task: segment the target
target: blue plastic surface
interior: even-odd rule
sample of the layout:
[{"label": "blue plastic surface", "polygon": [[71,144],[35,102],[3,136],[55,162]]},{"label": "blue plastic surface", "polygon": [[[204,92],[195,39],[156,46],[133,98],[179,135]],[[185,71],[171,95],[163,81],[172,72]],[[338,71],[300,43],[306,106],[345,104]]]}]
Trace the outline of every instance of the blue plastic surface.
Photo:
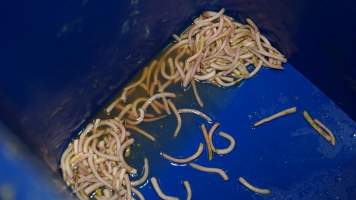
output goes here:
[{"label": "blue plastic surface", "polygon": [[[82,0],[84,1],[59,1],[25,2],[23,15],[18,14],[18,4],[13,9],[5,9],[5,23],[1,39],[4,48],[1,48],[2,73],[0,73],[0,120],[33,151],[35,155],[41,158],[54,173],[58,173],[58,160],[70,137],[78,132],[109,100],[131,76],[169,42],[172,34],[180,31],[196,16],[203,10],[225,7],[228,14],[238,19],[251,17],[275,46],[288,56],[291,63],[329,96],[334,102],[355,119],[356,115],[356,104],[354,54],[356,50],[355,2],[350,0],[343,1],[301,0],[290,1],[270,0],[224,0],[210,1],[206,0],[144,1],[140,0],[122,1],[113,0],[103,1]],[[350,177],[344,182],[339,182],[335,185],[347,185],[354,184],[355,175],[349,166],[355,166],[355,158],[344,145],[337,155],[343,155],[330,160],[338,162],[337,171],[331,174],[342,173],[341,177]],[[10,161],[0,158],[0,168],[7,162],[12,162],[8,166],[22,166],[22,162],[31,163],[31,159]],[[339,118],[346,119],[345,115],[333,105]],[[254,88],[248,94],[258,95],[262,93]],[[17,171],[6,170],[13,173],[8,177],[18,177]],[[318,101],[310,95],[303,94],[314,102]],[[354,145],[354,140],[349,139],[348,146]],[[338,123],[346,124],[351,121],[347,119]],[[300,170],[307,174],[307,170],[300,165]],[[301,88],[288,82],[288,86],[296,88]],[[311,111],[317,114],[322,111],[316,109]],[[344,193],[354,194],[353,190],[349,190]],[[344,192],[344,188],[340,186],[338,190]],[[345,155],[352,157],[348,162]],[[286,87],[286,81],[279,84]],[[278,105],[271,101],[273,108]],[[47,179],[59,180],[51,176]],[[259,132],[268,126],[254,131]],[[14,182],[21,185],[26,182]],[[294,76],[289,70],[288,74]]]},{"label": "blue plastic surface", "polygon": [[[239,87],[223,89],[203,84],[199,85],[201,96],[205,101],[205,107],[201,109],[222,125],[217,129],[233,135],[236,140],[236,148],[230,154],[223,156],[215,156],[212,161],[208,161],[206,152],[195,162],[203,165],[225,169],[230,179],[226,182],[218,175],[199,172],[187,166],[174,166],[159,156],[159,150],[178,157],[184,157],[192,154],[200,142],[204,142],[199,126],[202,121],[193,116],[182,115],[183,127],[178,138],[165,141],[156,148],[149,143],[141,147],[145,151],[149,151],[148,157],[151,162],[151,176],[156,176],[161,184],[162,190],[166,193],[184,199],[186,194],[182,182],[186,180],[190,181],[193,193],[193,199],[273,199],[318,200],[339,199],[350,200],[356,198],[356,123],[352,120],[321,92],[290,65],[286,65],[285,70],[281,72],[263,69],[256,77],[246,81]],[[336,138],[336,147],[332,146],[309,126],[303,117],[302,110],[307,110],[313,117],[319,119],[333,131]],[[298,112],[273,121],[255,128],[251,125],[260,119],[295,105]],[[267,196],[256,195],[240,185],[237,179],[240,175],[255,185],[272,190],[272,194]],[[142,189],[147,199],[159,199],[149,183]],[[173,134],[174,124],[171,128],[163,127],[158,135]],[[215,135],[215,146],[225,147],[227,142]],[[183,107],[178,102],[176,107]],[[174,122],[174,115],[170,118]]]},{"label": "blue plastic surface", "polygon": [[0,120],[0,199],[3,200],[57,200],[62,200],[69,199],[70,195],[60,192],[64,186],[60,186],[58,178],[51,175],[50,170],[45,167],[25,146],[15,137],[11,133]]},{"label": "blue plastic surface", "polygon": [[[109,0],[104,2],[100,1],[56,1],[25,4],[25,33],[22,39],[13,39],[18,34],[9,34],[6,43],[9,49],[4,53],[3,63],[4,71],[0,75],[0,119],[28,145],[55,171],[62,151],[69,136],[77,133],[133,74],[171,41],[171,35],[180,31],[204,10],[225,7],[228,15],[241,19],[251,17],[276,47],[286,54],[299,69],[317,83],[351,114],[356,113],[352,102],[356,99],[352,87],[354,73],[352,53],[356,45],[352,45],[355,21],[351,20],[352,12],[344,12],[345,8],[356,9],[351,1],[342,2],[332,1],[269,1],[259,0],[252,3],[246,0],[207,1],[203,0],[189,1],[184,0],[168,1],[153,0],[149,2],[136,0],[126,1]],[[330,32],[329,17],[342,22],[343,32]],[[323,14],[322,23],[310,23],[316,9]],[[332,41],[339,41],[335,38],[349,38],[350,42],[333,42],[333,46],[327,45]],[[334,11],[319,9],[320,5],[339,9]],[[23,52],[23,57],[19,58],[16,52]],[[332,81],[330,85],[325,83],[324,79]],[[343,75],[351,75],[351,80]],[[15,16],[6,19],[17,19]]]}]

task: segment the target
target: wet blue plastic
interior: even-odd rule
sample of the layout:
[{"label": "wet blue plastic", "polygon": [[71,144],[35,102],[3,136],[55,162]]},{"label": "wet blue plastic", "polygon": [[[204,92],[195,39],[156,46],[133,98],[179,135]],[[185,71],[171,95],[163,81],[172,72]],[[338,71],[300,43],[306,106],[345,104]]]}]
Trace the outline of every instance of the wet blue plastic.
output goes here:
[{"label": "wet blue plastic", "polygon": [[[356,164],[356,123],[341,111],[337,106],[291,66],[287,64],[285,69],[282,73],[271,70],[263,70],[254,78],[245,82],[241,86],[224,90],[211,86],[200,85],[201,96],[205,101],[206,107],[201,109],[222,125],[217,131],[224,131],[234,136],[236,143],[236,147],[233,152],[224,156],[215,155],[213,161],[208,161],[206,152],[195,162],[207,166],[224,168],[230,179],[226,182],[218,175],[199,172],[187,166],[174,166],[159,156],[159,152],[148,157],[154,163],[150,174],[157,177],[162,185],[162,190],[166,193],[184,199],[186,194],[182,182],[186,180],[190,181],[193,193],[193,199],[291,199],[299,200],[352,199],[356,196],[356,172],[354,168]],[[199,126],[201,122],[187,115],[182,115],[183,127],[178,138],[170,140],[161,146],[159,150],[178,157],[190,155],[195,151],[199,143],[204,141]],[[303,117],[303,110],[307,110],[311,115],[326,124],[334,133],[336,137],[336,147],[332,146],[312,129]],[[297,106],[297,113],[289,115],[252,129],[253,123],[264,117],[293,106]],[[255,185],[272,190],[272,194],[267,196],[256,195],[240,185],[237,179],[241,176],[245,178]],[[148,200],[158,198],[149,184],[143,190]],[[223,148],[229,143],[215,134],[214,141],[216,147]],[[171,132],[164,129],[162,134],[168,134]],[[177,107],[183,107],[178,102]]]},{"label": "wet blue plastic", "polygon": [[[356,7],[352,1],[295,1],[261,0],[255,1],[241,0],[209,1],[186,1],[182,0],[170,1],[98,1],[85,0],[75,1],[26,2],[24,6],[24,16],[15,16],[17,11],[8,10],[9,27],[2,31],[6,51],[2,51],[2,73],[0,73],[0,118],[32,151],[46,163],[53,172],[58,173],[57,165],[59,157],[71,135],[75,134],[119,89],[136,71],[146,63],[162,48],[170,41],[171,34],[181,31],[197,14],[206,9],[218,9],[225,6],[228,14],[238,19],[251,17],[274,44],[286,54],[297,69],[309,78],[351,116],[355,117],[355,73],[354,60],[356,27],[354,17]],[[340,158],[335,161],[338,168],[345,177],[351,177],[346,183],[354,183],[356,177],[349,168],[355,165],[355,156],[343,148],[341,153],[354,158],[347,161]],[[294,87],[306,97],[310,97],[310,93],[291,83],[289,79],[300,76],[292,70],[286,80],[278,85]],[[321,178],[330,178],[332,173],[328,171]],[[290,163],[295,161],[296,157],[288,157]],[[19,24],[25,24],[24,30],[18,28]],[[349,190],[345,193],[354,194],[353,190]],[[260,89],[255,93],[250,93],[259,96]],[[354,144],[354,140],[350,139],[348,144]],[[300,170],[307,172],[301,165]],[[343,27],[341,31],[334,27]],[[20,17],[24,22],[18,23]],[[311,187],[313,192],[319,191]],[[270,102],[274,106],[280,105]],[[347,119],[342,113],[342,118]]]}]

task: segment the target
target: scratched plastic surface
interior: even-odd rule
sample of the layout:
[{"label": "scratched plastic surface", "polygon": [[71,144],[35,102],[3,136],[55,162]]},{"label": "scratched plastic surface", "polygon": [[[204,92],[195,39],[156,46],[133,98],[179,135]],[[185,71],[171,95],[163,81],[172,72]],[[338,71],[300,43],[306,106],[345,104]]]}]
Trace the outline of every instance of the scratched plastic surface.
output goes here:
[{"label": "scratched plastic surface", "polygon": [[[354,60],[356,27],[354,17],[355,1],[318,1],[298,0],[291,1],[269,0],[214,0],[141,1],[137,0],[125,1],[110,0],[106,1],[83,1],[47,1],[25,4],[25,29],[18,25],[23,23],[23,15],[18,15],[18,10],[7,10],[10,28],[4,28],[2,62],[3,71],[0,75],[0,118],[36,155],[42,159],[53,172],[58,172],[58,160],[71,135],[76,134],[85,124],[131,76],[171,40],[171,34],[179,31],[204,10],[225,7],[230,15],[240,20],[250,16],[274,44],[285,53],[298,70],[326,93],[355,119]],[[288,199],[355,199],[355,176],[356,157],[354,153],[355,140],[350,136],[355,129],[354,123],[339,109],[294,70],[288,68],[278,75],[266,70],[234,92],[229,96],[224,93],[221,103],[226,102],[234,106],[225,107],[230,114],[211,102],[208,112],[221,122],[225,131],[236,131],[238,146],[233,154],[212,163],[237,161],[229,170],[230,182],[222,183],[220,179],[211,179],[227,190],[222,199],[238,199],[261,198],[239,187],[235,176],[242,175],[256,185],[273,189],[273,195],[263,198]],[[314,117],[320,118],[336,132],[338,143],[336,148],[332,148],[311,131],[300,116],[289,116],[252,131],[249,127],[257,118],[262,110],[266,115],[285,107],[277,103],[280,96],[289,98],[298,93],[300,98],[297,102],[308,108]],[[170,194],[184,196],[179,180],[197,176],[202,182],[192,184],[194,200],[208,196],[212,198],[222,193],[213,186],[206,188],[209,175],[199,174],[187,168],[167,168],[167,163],[156,157],[163,167],[152,173],[158,176]],[[46,191],[44,186],[41,192],[33,188],[40,177],[32,176],[32,170],[26,171],[26,180],[14,178],[23,175],[16,170],[27,170],[26,166],[33,160],[11,160],[0,157],[0,182],[6,179],[23,190],[17,191],[26,194],[27,190],[40,195]],[[190,154],[199,138],[194,138],[191,144],[185,144],[191,148],[175,147],[180,151],[164,150],[175,155]],[[149,200],[158,198],[148,187],[144,189]],[[181,136],[198,135],[195,123],[191,135],[186,131]],[[185,116],[186,130],[190,130],[188,122],[194,117]],[[330,24],[337,24],[343,29],[330,29]],[[7,152],[6,145],[0,151]],[[51,177],[47,178],[56,181],[61,180]],[[340,38],[344,38],[346,42],[340,42]],[[230,117],[233,124],[227,123]]]},{"label": "scratched plastic surface", "polygon": [[[199,142],[204,142],[199,126],[203,121],[197,117],[187,114],[182,114],[183,124],[179,137],[175,139],[171,138],[175,125],[174,115],[165,119],[170,122],[169,126],[153,129],[157,137],[157,144],[146,142],[141,138],[137,138],[144,155],[149,158],[151,167],[150,176],[156,176],[164,192],[170,195],[177,196],[181,199],[185,199],[185,191],[182,181],[187,179],[191,184],[194,199],[309,199],[353,199],[356,195],[356,172],[354,168],[356,164],[356,124],[341,111],[337,106],[290,65],[286,65],[284,72],[263,69],[256,77],[246,81],[238,87],[223,89],[205,84],[199,84],[200,93],[205,102],[205,107],[201,110],[212,116],[214,120],[221,123],[219,130],[232,134],[236,141],[236,146],[233,152],[224,156],[215,155],[213,160],[208,162],[206,152],[195,162],[203,165],[225,169],[230,179],[226,182],[218,175],[200,172],[187,166],[174,166],[159,156],[159,150],[178,157],[184,157],[192,154],[197,148]],[[335,133],[337,144],[333,147],[314,131],[304,119],[302,113],[305,108],[314,117],[325,123]],[[253,129],[252,124],[261,118],[295,105],[299,112],[289,115]],[[254,185],[272,190],[272,194],[267,196],[256,195],[240,185],[237,179],[240,176],[244,177]],[[147,199],[159,199],[149,183],[141,188]],[[226,146],[227,142],[216,135],[214,139],[215,146],[222,147]],[[196,104],[185,105],[177,100],[176,107],[193,106]],[[142,163],[134,163],[140,170]]]}]

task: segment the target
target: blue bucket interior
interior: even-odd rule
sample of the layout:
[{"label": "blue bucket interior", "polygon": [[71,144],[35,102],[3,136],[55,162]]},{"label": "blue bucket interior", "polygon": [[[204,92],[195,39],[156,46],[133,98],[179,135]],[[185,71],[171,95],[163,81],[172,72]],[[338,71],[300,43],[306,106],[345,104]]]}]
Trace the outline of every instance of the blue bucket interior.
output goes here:
[{"label": "blue bucket interior", "polygon": [[[61,154],[72,136],[76,134],[99,110],[103,108],[125,83],[171,41],[171,35],[179,32],[204,10],[226,8],[227,14],[238,20],[248,17],[252,18],[272,43],[286,55],[293,66],[288,65],[285,72],[280,73],[281,83],[286,84],[282,87],[272,81],[271,86],[288,91],[287,86],[301,92],[307,100],[304,107],[313,105],[317,114],[322,108],[320,102],[312,98],[314,83],[322,92],[316,89],[322,102],[328,102],[350,128],[346,134],[350,133],[347,143],[355,148],[355,140],[351,136],[355,128],[356,111],[355,107],[356,97],[356,71],[353,58],[356,46],[356,34],[355,7],[353,1],[291,1],[285,2],[276,0],[268,1],[229,0],[221,1],[160,1],[156,0],[148,1],[133,0],[129,1],[61,1],[26,3],[24,13],[25,35],[21,35],[21,40],[16,26],[5,38],[8,50],[4,53],[3,63],[5,67],[0,75],[0,119],[10,131],[9,135],[15,135],[33,155],[44,163],[43,168],[49,168],[53,175],[47,175],[42,178],[62,183],[58,174],[58,162]],[[355,151],[342,145],[340,157],[335,158],[335,166],[325,158],[326,165],[331,169],[310,175],[310,181],[323,177],[334,177],[336,173],[351,177],[351,183],[355,183],[356,176],[349,167],[355,166]],[[241,92],[255,81],[258,88],[258,80],[250,80],[232,95],[239,95],[237,91]],[[262,75],[267,73],[266,79],[271,78],[270,71],[264,71],[255,79],[262,79]],[[285,183],[279,177],[270,180],[281,185]],[[22,162],[32,162],[32,156],[30,160],[22,159],[13,165],[20,166]],[[315,167],[324,162],[310,162],[306,166]],[[273,92],[265,95],[271,99],[270,105],[280,105],[272,102]],[[297,162],[298,158],[290,155],[288,162]],[[301,174],[308,172],[308,167],[297,171]],[[306,89],[300,91],[298,84],[304,84]],[[278,161],[273,157],[265,164]],[[267,146],[255,143],[257,149]],[[15,22],[20,17],[7,17]],[[257,102],[260,96],[258,93],[253,96]],[[355,188],[345,194],[355,194]],[[23,57],[17,58],[19,48]],[[287,78],[300,78],[293,82]],[[258,197],[245,195],[245,199]],[[288,196],[276,196],[276,200]],[[230,122],[224,123],[229,129]],[[331,167],[337,168],[332,174]],[[320,191],[312,187],[312,192]],[[271,163],[267,169],[273,168]],[[37,167],[32,170],[42,170]],[[289,198],[296,199],[296,195]],[[312,199],[326,199],[321,197]],[[332,112],[326,112],[331,116]]]}]

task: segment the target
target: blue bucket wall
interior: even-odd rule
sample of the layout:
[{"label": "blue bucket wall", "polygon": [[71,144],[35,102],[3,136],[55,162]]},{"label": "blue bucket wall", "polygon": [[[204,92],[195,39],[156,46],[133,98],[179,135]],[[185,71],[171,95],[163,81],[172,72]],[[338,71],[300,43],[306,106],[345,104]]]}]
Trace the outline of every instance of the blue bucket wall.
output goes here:
[{"label": "blue bucket wall", "polygon": [[[352,117],[356,119],[356,111],[354,105],[356,101],[356,71],[353,56],[356,51],[356,25],[354,20],[355,8],[353,1],[304,1],[257,0],[253,1],[243,0],[207,1],[186,1],[182,0],[168,1],[153,0],[149,1],[132,0],[128,1],[94,1],[90,0],[68,1],[34,2],[26,2],[24,16],[25,34],[19,34],[22,30],[13,25],[18,17],[10,16],[14,23],[9,23],[12,27],[5,37],[7,49],[3,54],[4,67],[0,76],[0,119],[56,173],[58,160],[71,135],[75,134],[117,92],[124,83],[170,41],[172,33],[176,33],[183,29],[192,18],[207,8],[214,9],[227,8],[228,14],[239,19],[251,17],[274,44],[286,54],[292,63]],[[23,57],[18,57],[19,51]]]}]

